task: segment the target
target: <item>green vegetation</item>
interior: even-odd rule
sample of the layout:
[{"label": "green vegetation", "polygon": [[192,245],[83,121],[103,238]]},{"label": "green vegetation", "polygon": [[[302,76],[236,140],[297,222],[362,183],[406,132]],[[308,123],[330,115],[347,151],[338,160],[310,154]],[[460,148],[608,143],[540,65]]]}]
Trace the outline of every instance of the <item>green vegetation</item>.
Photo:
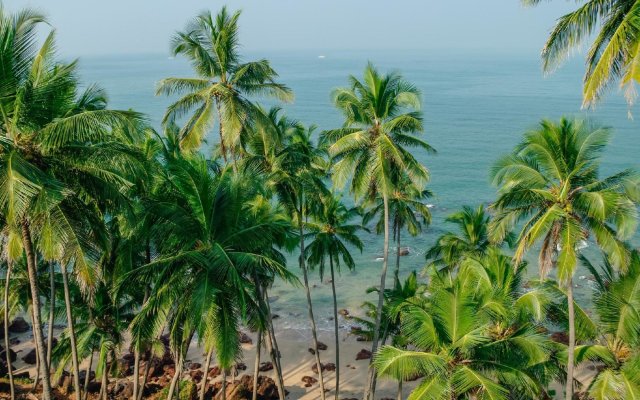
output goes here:
[{"label": "green vegetation", "polygon": [[[27,315],[32,321],[38,371],[35,383],[44,400],[57,398],[52,383],[65,374],[71,376],[73,399],[86,399],[92,370],[100,380],[100,399],[110,398],[109,381],[132,380],[132,400],[143,398],[151,361],[172,357],[176,370],[158,396],[166,399],[204,397],[212,389],[226,400],[229,373],[233,377],[242,354],[240,329],[247,326],[257,333],[257,354],[253,377],[253,400],[257,399],[261,346],[268,350],[279,398],[285,400],[282,357],[271,311],[269,291],[277,280],[304,289],[319,381],[317,398],[325,399],[326,391],[308,274],[314,271],[331,279],[335,341],[335,400],[340,398],[340,348],[337,281],[343,268],[356,269],[353,252],[366,250],[360,233],[371,228],[385,237],[379,286],[370,289],[378,301],[367,302],[356,333],[371,343],[373,356],[362,388],[365,400],[374,399],[377,379],[396,379],[398,400],[403,398],[403,381],[420,380],[408,399],[539,399],[554,395],[552,385],[565,384],[565,398],[622,399],[640,397],[640,254],[626,241],[636,232],[639,175],[631,169],[600,177],[600,160],[611,131],[584,120],[542,121],[507,155],[499,159],[491,172],[499,196],[489,207],[469,205],[447,219],[456,229],[443,233],[427,251],[425,273],[399,277],[403,233],[417,236],[433,221],[427,204],[429,172],[414,154],[436,152],[420,135],[424,131],[419,90],[396,72],[384,73],[368,63],[362,77],[349,76],[349,86],[334,91],[333,102],[345,119],[342,127],[320,132],[286,116],[280,107],[264,108],[255,99],[290,101],[293,95],[267,60],[241,62],[238,39],[239,12],[231,14],[224,8],[216,15],[201,13],[172,39],[172,53],[189,59],[196,77],[163,79],[156,93],[180,97],[167,108],[160,133],[139,112],[109,109],[107,96],[99,87],[80,83],[75,64],[57,59],[53,31],[39,44],[38,28],[46,26],[44,17],[29,9],[12,15],[0,8],[0,220],[0,235],[5,348],[11,347],[6,329],[14,315]],[[605,22],[592,50],[584,100],[590,104],[612,78],[635,79],[637,40],[616,44],[617,30],[626,30],[637,2],[592,1],[560,21],[544,52],[548,67],[601,20]],[[596,284],[591,315],[573,299],[573,277],[580,264],[592,273]],[[188,348],[195,344],[206,354],[201,383],[184,379]],[[599,266],[579,253],[586,240],[594,241],[605,256]],[[538,251],[539,280],[527,281],[525,254]],[[214,359],[221,371],[221,387],[209,388],[206,377]],[[133,354],[133,371],[123,371],[118,359],[127,344]],[[594,366],[589,383],[575,380],[575,368]],[[212,154],[204,155],[203,145],[216,127],[218,132]],[[392,288],[386,285],[392,245],[396,251]],[[66,327],[53,348],[53,321],[62,321]],[[302,280],[287,263],[286,252],[297,256]],[[16,397],[11,361],[6,351],[11,399]],[[43,332],[46,311],[49,331]]]}]

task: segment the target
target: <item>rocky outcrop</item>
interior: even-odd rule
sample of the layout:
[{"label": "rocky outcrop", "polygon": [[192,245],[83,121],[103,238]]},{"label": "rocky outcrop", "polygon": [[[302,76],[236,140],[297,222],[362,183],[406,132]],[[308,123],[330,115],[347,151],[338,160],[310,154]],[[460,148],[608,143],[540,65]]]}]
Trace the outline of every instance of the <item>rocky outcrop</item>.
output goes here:
[{"label": "rocky outcrop", "polygon": [[14,333],[24,333],[30,330],[30,325],[21,317],[17,317],[17,318],[13,320],[11,324],[9,326],[9,332]]},{"label": "rocky outcrop", "polygon": [[362,360],[369,359],[373,356],[372,355],[371,351],[364,349],[363,349],[359,351],[356,356],[356,360]]}]

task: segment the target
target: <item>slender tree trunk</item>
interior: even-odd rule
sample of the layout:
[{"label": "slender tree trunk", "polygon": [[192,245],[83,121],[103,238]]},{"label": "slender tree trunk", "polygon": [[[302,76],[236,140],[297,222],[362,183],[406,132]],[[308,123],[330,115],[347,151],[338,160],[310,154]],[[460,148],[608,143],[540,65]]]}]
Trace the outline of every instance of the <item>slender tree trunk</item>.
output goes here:
[{"label": "slender tree trunk", "polygon": [[211,361],[213,352],[213,346],[211,346],[211,347],[207,353],[205,361],[203,378],[202,381],[201,390],[199,399],[204,400],[205,395],[207,390],[208,378],[208,374]]},{"label": "slender tree trunk", "polygon": [[81,390],[79,372],[79,364],[76,339],[75,331],[72,312],[67,270],[65,263],[60,263],[63,280],[63,286],[67,320],[67,327],[69,334],[71,348],[73,373],[74,378],[73,381],[76,400],[81,400]]},{"label": "slender tree trunk", "polygon": [[401,242],[400,228],[398,223],[394,221],[394,232],[396,240],[397,240],[396,245],[397,252],[396,253],[396,264],[394,274],[395,279],[394,281],[394,285],[399,283],[400,262]]},{"label": "slender tree trunk", "polygon": [[173,398],[176,387],[176,384],[178,381],[182,371],[183,358],[182,349],[181,349],[179,353],[177,362],[175,364],[175,371],[171,381],[170,386],[168,391],[167,400],[172,400]]},{"label": "slender tree trunk", "polygon": [[222,156],[225,163],[226,164],[228,160],[227,155],[227,149],[225,144],[224,135],[224,129],[222,121],[222,114],[220,104],[220,99],[216,97],[215,103],[216,101],[216,106],[218,115],[219,129],[220,144]]},{"label": "slender tree trunk", "polygon": [[333,259],[332,255],[329,255],[331,278],[331,282],[333,299],[334,319],[335,341],[335,360],[336,368],[335,373],[336,377],[335,390],[335,400],[339,400],[340,369],[340,354],[339,350],[340,348],[339,333],[338,310],[337,301],[337,297],[335,285],[335,277]]},{"label": "slender tree trunk", "polygon": [[150,367],[152,358],[151,354],[150,356],[146,363],[145,362],[145,367],[144,372],[137,399],[135,400],[141,400],[143,395],[148,377]]},{"label": "slender tree trunk", "polygon": [[572,278],[570,278],[568,283],[567,290],[568,309],[569,329],[569,342],[568,349],[567,372],[567,380],[565,390],[565,396],[566,400],[572,400],[573,396],[574,365],[575,339],[575,317],[574,310],[573,287]]},{"label": "slender tree trunk", "polygon": [[[40,366],[40,358],[38,348],[35,344],[35,338],[34,341],[34,347],[36,355],[36,360],[35,377],[33,382],[31,391],[34,392],[36,391],[38,384],[40,380],[41,373]],[[32,325],[34,325],[35,318],[33,312],[33,303],[32,306],[31,315]]]},{"label": "slender tree trunk", "polygon": [[[384,293],[386,281],[386,275],[388,266],[389,244],[389,211],[388,196],[386,192],[383,193],[384,215],[384,237],[383,264],[380,279],[379,297],[377,307],[377,311],[375,321],[374,334],[372,346],[372,353],[374,356],[378,349],[379,333],[384,301]],[[374,382],[375,370],[372,364],[374,358],[372,357],[369,364],[368,379],[364,394],[364,400],[370,400],[373,391],[375,391],[374,386]]]},{"label": "slender tree trunk", "polygon": [[227,384],[227,375],[226,368],[223,368],[222,371],[222,379],[221,394],[221,398],[222,400],[226,400]]},{"label": "slender tree trunk", "polygon": [[403,382],[401,378],[398,382],[397,396],[397,400],[403,400],[402,394],[403,388]]},{"label": "slender tree trunk", "polygon": [[55,313],[55,286],[54,263],[49,261],[50,287],[50,300],[49,309],[48,326],[47,349],[47,363],[50,367],[51,363],[51,357],[53,342],[53,329]]},{"label": "slender tree trunk", "polygon": [[267,336],[266,340],[267,350],[270,355],[272,363],[276,366],[276,383],[278,391],[279,400],[284,400],[285,396],[284,384],[282,372],[281,368],[279,364],[279,351],[277,346],[277,342],[274,335],[272,327],[267,331]]},{"label": "slender tree trunk", "polygon": [[[138,394],[140,381],[139,374],[141,354],[140,353],[140,343],[134,343],[134,363],[133,386],[133,391],[131,399],[134,400],[138,399]],[[149,295],[149,288],[145,288],[145,293],[142,305],[144,307],[148,299]],[[150,262],[150,253],[147,245],[147,264],[151,263]]]},{"label": "slender tree trunk", "polygon": [[35,255],[28,223],[25,219],[22,224],[22,239],[27,261],[27,266],[32,300],[34,321],[33,326],[34,340],[40,362],[40,372],[42,376],[42,381],[43,391],[42,396],[43,400],[51,400],[52,396],[49,372],[49,367],[47,363],[41,320],[40,309],[40,303],[39,292],[37,286],[37,272],[35,262]]},{"label": "slender tree trunk", "polygon": [[15,400],[15,391],[12,367],[10,353],[9,324],[9,294],[10,284],[13,262],[12,260],[7,260],[7,272],[5,278],[5,287],[3,303],[4,311],[4,333],[5,351],[8,373],[10,388],[10,396],[11,400]]},{"label": "slender tree trunk", "polygon": [[88,396],[88,386],[90,382],[90,375],[92,368],[93,359],[94,353],[94,349],[92,348],[90,353],[88,367],[87,365],[85,376],[83,388],[83,400],[86,400]]},{"label": "slender tree trunk", "polygon": [[[253,385],[252,394],[252,400],[257,400],[257,392],[258,386],[259,370],[261,358],[262,330],[259,330],[258,332],[256,348],[256,353],[254,367]],[[204,399],[199,399],[202,400]]]},{"label": "slender tree trunk", "polygon": [[305,248],[303,222],[303,214],[300,210],[299,215],[299,224],[300,246],[300,257],[299,262],[303,273],[303,277],[307,300],[308,312],[312,332],[313,342],[313,348],[315,352],[315,356],[319,377],[321,395],[321,399],[325,400],[325,390],[322,367],[318,346],[317,331],[314,315],[308,278],[308,273],[304,257]]},{"label": "slender tree trunk", "polygon": [[276,383],[278,387],[279,400],[284,400],[285,396],[285,392],[284,379],[281,358],[274,327],[268,295],[268,291],[265,287],[264,294],[264,300],[267,311],[267,336],[267,351],[271,354],[272,362],[275,366],[276,372]]},{"label": "slender tree trunk", "polygon": [[103,400],[107,400],[108,390],[108,362],[105,362],[105,364],[102,373],[101,385],[100,398]]}]

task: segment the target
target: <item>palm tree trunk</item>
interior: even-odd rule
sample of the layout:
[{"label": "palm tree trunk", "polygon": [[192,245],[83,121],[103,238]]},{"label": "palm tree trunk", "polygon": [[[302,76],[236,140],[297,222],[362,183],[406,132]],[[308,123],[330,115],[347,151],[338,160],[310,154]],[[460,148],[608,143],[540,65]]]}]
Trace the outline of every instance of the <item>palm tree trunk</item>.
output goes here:
[{"label": "palm tree trunk", "polygon": [[[384,216],[384,238],[383,263],[380,280],[379,296],[376,315],[372,348],[372,353],[374,356],[378,349],[379,333],[381,322],[382,312],[384,301],[384,293],[386,281],[386,276],[388,264],[389,246],[389,211],[388,196],[386,192],[383,192]],[[374,382],[375,370],[372,365],[373,357],[372,357],[369,364],[368,380],[366,385],[363,400],[370,400],[373,389]]]},{"label": "palm tree trunk", "polygon": [[226,368],[223,368],[222,373],[222,379],[221,394],[221,398],[222,400],[226,400],[227,384],[227,375]]},{"label": "palm tree trunk", "polygon": [[396,220],[394,223],[394,234],[397,241],[396,244],[396,265],[395,269],[394,274],[395,279],[394,284],[399,283],[400,261],[401,241],[400,229],[399,225]]},{"label": "palm tree trunk", "polygon": [[403,382],[401,378],[398,382],[397,396],[397,400],[402,400],[402,390]]},{"label": "palm tree trunk", "polygon": [[42,381],[43,391],[42,396],[43,400],[51,400],[52,396],[49,372],[49,368],[45,353],[45,348],[41,322],[39,293],[37,285],[37,274],[35,260],[35,254],[33,248],[33,244],[28,223],[25,219],[22,224],[22,239],[27,261],[28,274],[32,299],[33,311],[33,331],[35,344],[40,362],[40,372],[42,376]]},{"label": "palm tree trunk", "polygon": [[10,388],[10,399],[15,400],[15,391],[12,367],[10,353],[9,324],[9,296],[10,282],[13,264],[12,260],[7,260],[7,270],[5,278],[5,287],[3,303],[4,311],[4,333],[5,351],[8,373]]},{"label": "palm tree trunk", "polygon": [[[262,330],[258,330],[257,342],[256,347],[256,353],[254,367],[253,385],[252,392],[252,400],[257,400],[257,394],[258,384],[259,372],[260,362],[262,339]],[[199,399],[202,400],[204,399]]]},{"label": "palm tree trunk", "polygon": [[105,362],[102,373],[101,385],[100,398],[103,400],[107,400],[108,382],[108,362]]},{"label": "palm tree trunk", "polygon": [[50,300],[49,309],[48,326],[47,349],[47,364],[51,366],[51,357],[53,341],[53,330],[55,311],[55,286],[54,263],[49,261],[50,287]]},{"label": "palm tree trunk", "polygon": [[565,400],[572,400],[573,398],[574,363],[575,341],[575,317],[574,310],[573,287],[572,278],[570,278],[568,283],[567,290],[568,309],[569,331],[568,357],[567,364],[567,378],[565,390]]},{"label": "palm tree trunk", "polygon": [[267,336],[266,340],[267,350],[270,355],[272,363],[274,364],[276,371],[276,383],[278,391],[279,400],[284,400],[285,396],[284,384],[282,371],[279,356],[279,352],[272,325],[267,332]]},{"label": "palm tree trunk", "polygon": [[136,400],[141,400],[143,395],[148,377],[150,367],[152,358],[151,354],[150,356],[146,363],[145,362],[145,367],[143,376],[141,384],[139,389],[138,396]]},{"label": "palm tree trunk", "polygon": [[285,396],[285,392],[284,379],[281,358],[274,327],[268,295],[268,291],[265,287],[264,294],[264,299],[267,311],[267,349],[271,357],[276,370],[276,383],[278,387],[279,400],[284,400]]},{"label": "palm tree trunk", "polygon": [[335,275],[334,271],[333,258],[331,254],[329,255],[331,278],[331,283],[332,289],[334,314],[335,346],[335,360],[336,368],[335,372],[336,376],[335,391],[335,400],[339,400],[340,369],[340,356],[339,351],[340,347],[339,334],[338,311],[336,290],[335,285]]},{"label": "palm tree trunk", "polygon": [[86,400],[88,396],[88,387],[90,380],[90,375],[92,368],[93,358],[94,354],[94,350],[92,347],[89,357],[89,362],[87,367],[86,370],[83,389],[83,400]]},{"label": "palm tree trunk", "polygon": [[67,271],[65,262],[60,264],[61,268],[63,280],[63,286],[67,320],[67,327],[69,334],[71,348],[73,373],[74,378],[73,381],[76,400],[81,400],[81,390],[79,372],[79,365],[76,338],[71,307],[71,303]]},{"label": "palm tree trunk", "polygon": [[218,116],[219,128],[219,132],[221,152],[225,163],[226,164],[228,160],[227,157],[227,151],[224,139],[224,132],[222,120],[222,116],[219,97],[215,99]]},{"label": "palm tree trunk", "polygon": [[318,346],[317,331],[313,310],[308,277],[308,273],[304,256],[305,249],[303,223],[303,214],[300,210],[299,215],[300,254],[299,264],[303,272],[303,277],[306,294],[309,319],[310,320],[313,340],[313,347],[315,354],[316,363],[318,371],[321,395],[321,399],[325,400],[325,389],[323,377],[322,364],[321,364]]},{"label": "palm tree trunk", "polygon": [[[35,372],[36,370],[35,376],[33,382],[31,391],[34,392],[36,391],[38,384],[40,380],[40,359],[39,355],[38,348],[35,344],[35,338],[34,340],[34,347],[36,354],[36,365]],[[31,317],[32,325],[34,325],[35,318],[33,314],[33,305],[32,303],[32,308]]]},{"label": "palm tree trunk", "polygon": [[205,361],[203,378],[202,381],[202,385],[199,399],[204,400],[205,395],[207,388],[208,378],[208,374],[211,361],[213,352],[213,346],[211,346],[211,347],[207,353]]},{"label": "palm tree trunk", "polygon": [[[134,363],[133,386],[133,391],[131,399],[134,400],[138,399],[138,394],[140,381],[139,377],[140,361],[141,357],[140,350],[140,343],[135,343],[134,348]],[[149,295],[149,288],[145,288],[145,293],[142,305],[144,307],[148,299]],[[147,247],[147,265],[150,261],[150,256],[148,246]]]},{"label": "palm tree trunk", "polygon": [[182,348],[179,353],[177,361],[175,364],[175,368],[174,375],[172,378],[168,392],[167,396],[167,400],[172,400],[173,398],[176,387],[176,383],[177,383],[181,374],[182,368],[183,359]]}]

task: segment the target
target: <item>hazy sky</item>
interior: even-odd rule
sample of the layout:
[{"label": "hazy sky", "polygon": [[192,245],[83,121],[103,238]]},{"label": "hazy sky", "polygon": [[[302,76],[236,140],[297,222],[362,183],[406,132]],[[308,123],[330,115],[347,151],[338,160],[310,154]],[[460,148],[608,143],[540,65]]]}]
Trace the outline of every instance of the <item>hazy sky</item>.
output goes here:
[{"label": "hazy sky", "polygon": [[438,48],[519,51],[538,51],[556,18],[576,6],[574,1],[554,0],[534,8],[523,7],[518,0],[304,0],[234,0],[225,2],[194,0],[4,0],[5,7],[12,10],[27,6],[35,7],[47,13],[58,32],[58,41],[61,54],[78,56],[100,54],[153,53],[168,52],[169,38],[174,31],[183,27],[186,21],[200,11],[206,9],[216,10],[226,3],[231,9],[242,9],[241,37],[244,48],[248,50],[309,49],[425,49]]}]

